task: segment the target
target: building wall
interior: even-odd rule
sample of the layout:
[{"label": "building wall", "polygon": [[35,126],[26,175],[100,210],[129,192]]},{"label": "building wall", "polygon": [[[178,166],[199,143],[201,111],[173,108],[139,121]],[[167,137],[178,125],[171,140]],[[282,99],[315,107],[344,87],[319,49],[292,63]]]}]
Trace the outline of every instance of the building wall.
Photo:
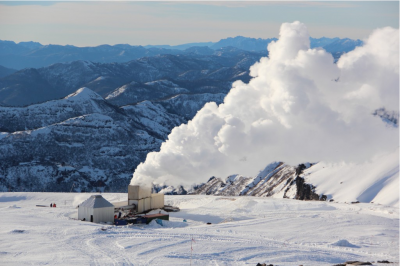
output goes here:
[{"label": "building wall", "polygon": [[91,208],[81,207],[81,205],[78,209],[78,219],[81,220],[85,217],[85,220],[90,222],[91,215],[93,215],[93,222],[97,223],[104,222],[114,222],[114,207],[96,208]]},{"label": "building wall", "polygon": [[96,208],[93,210],[94,222],[96,223],[105,222],[109,222],[113,223],[114,221],[114,207],[107,207],[103,208]]},{"label": "building wall", "polygon": [[141,199],[150,197],[151,193],[151,189],[150,188],[146,188],[135,185],[129,185],[128,188],[128,200],[139,200]]},{"label": "building wall", "polygon": [[147,198],[136,200],[129,200],[129,204],[135,204],[137,207],[137,212],[139,212],[140,213],[151,209],[151,198],[149,197]]},{"label": "building wall", "polygon": [[164,206],[164,194],[151,194],[151,209],[156,209],[165,207]]},{"label": "building wall", "polygon": [[80,206],[79,205],[78,212],[78,218],[79,220],[83,220],[85,218],[86,221],[90,221],[90,216],[93,215],[93,208],[88,208]]},{"label": "building wall", "polygon": [[151,190],[147,188],[141,187],[137,185],[129,185],[128,188],[128,204],[130,205],[135,204],[137,207],[137,212],[141,213],[152,209],[163,208],[164,206],[164,194],[151,194]]}]

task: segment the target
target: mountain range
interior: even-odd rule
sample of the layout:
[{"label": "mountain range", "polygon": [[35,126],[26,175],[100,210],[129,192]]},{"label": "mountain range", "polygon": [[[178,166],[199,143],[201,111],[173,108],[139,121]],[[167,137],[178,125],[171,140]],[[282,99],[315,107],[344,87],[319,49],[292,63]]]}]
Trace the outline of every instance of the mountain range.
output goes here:
[{"label": "mountain range", "polygon": [[[198,55],[193,53],[185,55],[172,55],[168,54],[142,58],[123,63],[99,63],[87,61],[77,61],[54,64],[50,66],[36,69],[32,68],[23,69],[0,79],[0,104],[7,106],[23,106],[64,97],[82,87],[87,87],[96,92],[105,98],[112,99],[116,103],[125,104],[139,102],[143,100],[152,100],[182,93],[227,93],[233,81],[240,80],[247,82],[250,78],[248,68],[267,53],[245,51],[234,48],[221,48],[211,55]],[[137,96],[129,98],[132,93]]]},{"label": "mountain range", "polygon": [[[161,144],[175,126],[188,122],[205,103],[213,101],[220,105],[235,80],[250,81],[249,67],[269,53],[265,48],[273,39],[266,40],[236,37],[222,40],[216,43],[198,43],[194,46],[138,47],[123,45],[90,47],[82,48],[71,46],[46,46],[32,42],[18,43],[1,41],[0,60],[17,55],[41,67],[18,70],[0,67],[0,171],[0,191],[125,191],[134,170],[139,163],[144,161],[149,152],[159,150]],[[320,190],[321,182],[307,175],[322,164],[303,164],[291,166],[279,161],[269,165],[255,177],[230,176],[225,179],[214,178],[193,188],[154,187],[156,191],[173,194],[252,195],[316,200],[337,198],[335,192]],[[337,58],[343,53],[363,44],[358,40],[331,38],[311,39],[311,47],[323,47]],[[384,122],[398,127],[398,114],[390,113],[383,108],[372,113],[381,117]],[[93,60],[86,60],[89,55],[93,56]],[[103,57],[95,54],[105,52]],[[56,60],[53,64],[47,65],[51,60]],[[72,57],[80,60],[70,61]],[[50,57],[48,51],[54,51]]]},{"label": "mountain range", "polygon": [[[276,38],[262,39],[251,38],[236,36],[238,37],[222,39],[217,42],[191,43],[173,46],[167,45],[132,46],[127,44],[107,45],[102,45],[94,47],[78,47],[71,45],[43,45],[37,42],[24,42],[16,43],[12,41],[0,41],[0,65],[12,69],[36,68],[45,67],[54,64],[81,60],[102,63],[119,63],[126,62],[140,58],[166,54],[178,55],[182,55],[194,53],[205,55],[213,53],[213,51],[226,47],[234,47],[245,51],[260,52],[265,53],[267,47],[270,42],[277,40]],[[352,50],[357,46],[362,45],[362,41],[358,40],[321,37],[323,38],[310,38],[310,42],[311,48],[320,47],[334,54],[339,54]]]},{"label": "mountain range", "polygon": [[[364,164],[330,164],[322,162],[314,163],[306,163],[295,166],[288,165],[282,162],[274,162],[269,164],[255,176],[244,176],[237,174],[229,176],[224,179],[213,177],[205,183],[200,185],[194,189],[185,193],[197,195],[238,196],[253,196],[279,198],[286,198],[302,200],[326,200],[339,202],[352,203],[364,202],[395,206],[399,205],[398,180],[399,171],[398,148],[391,153],[377,157]],[[182,188],[163,187],[157,189],[166,194],[182,194]]]},{"label": "mountain range", "polygon": [[[137,164],[144,160],[148,152],[158,150],[161,144],[166,138],[172,128],[186,122],[188,114],[192,114],[208,101],[222,101],[221,94],[214,98],[212,94],[188,95],[180,100],[179,96],[172,99],[167,99],[160,103],[153,103],[149,101],[144,101],[138,104],[119,107],[113,105],[96,93],[87,88],[82,88],[62,99],[24,107],[0,107],[0,159],[1,163],[0,174],[0,190],[5,191],[69,191],[73,185],[75,191],[90,191],[94,190],[119,191],[124,191]],[[176,108],[177,114],[169,113],[163,105],[170,109]]]}]

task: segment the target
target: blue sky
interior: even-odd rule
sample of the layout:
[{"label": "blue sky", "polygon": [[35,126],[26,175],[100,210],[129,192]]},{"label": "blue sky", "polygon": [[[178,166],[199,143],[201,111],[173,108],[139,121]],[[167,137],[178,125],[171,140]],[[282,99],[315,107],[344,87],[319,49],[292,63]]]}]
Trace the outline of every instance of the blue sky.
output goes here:
[{"label": "blue sky", "polygon": [[125,43],[133,45],[162,44],[174,45],[183,43],[217,41],[223,38],[238,36],[238,35],[256,38],[265,38],[278,37],[280,25],[284,22],[292,22],[298,20],[306,24],[312,37],[333,37],[366,38],[374,29],[387,26],[399,28],[399,1],[383,2],[361,2],[357,1],[349,2],[340,1],[332,2],[272,2],[268,1],[250,2],[244,1],[226,2],[93,2],[0,2],[0,40],[25,41],[36,41],[45,44],[69,44],[79,46],[94,46],[102,44],[112,44]]}]

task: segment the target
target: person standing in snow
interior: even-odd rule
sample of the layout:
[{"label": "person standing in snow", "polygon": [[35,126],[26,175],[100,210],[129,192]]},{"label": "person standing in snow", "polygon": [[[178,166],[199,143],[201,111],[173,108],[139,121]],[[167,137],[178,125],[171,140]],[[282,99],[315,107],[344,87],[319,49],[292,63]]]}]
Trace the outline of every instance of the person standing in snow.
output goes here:
[{"label": "person standing in snow", "polygon": [[53,207],[53,204],[51,202],[50,207]]}]

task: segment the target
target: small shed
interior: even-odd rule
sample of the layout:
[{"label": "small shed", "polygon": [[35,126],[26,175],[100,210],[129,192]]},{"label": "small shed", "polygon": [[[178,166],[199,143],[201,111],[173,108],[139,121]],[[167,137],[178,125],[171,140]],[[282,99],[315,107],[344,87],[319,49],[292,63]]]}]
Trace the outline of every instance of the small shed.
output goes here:
[{"label": "small shed", "polygon": [[92,195],[92,196],[80,204],[78,210],[78,219],[81,220],[86,219],[84,220],[97,223],[104,222],[109,222],[114,223],[114,206],[100,195]]}]

